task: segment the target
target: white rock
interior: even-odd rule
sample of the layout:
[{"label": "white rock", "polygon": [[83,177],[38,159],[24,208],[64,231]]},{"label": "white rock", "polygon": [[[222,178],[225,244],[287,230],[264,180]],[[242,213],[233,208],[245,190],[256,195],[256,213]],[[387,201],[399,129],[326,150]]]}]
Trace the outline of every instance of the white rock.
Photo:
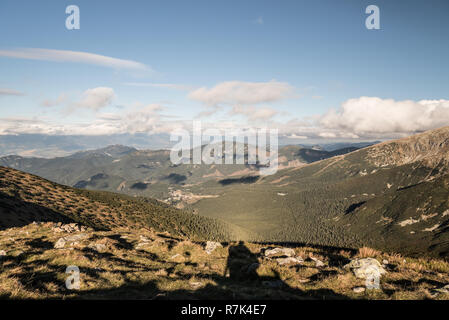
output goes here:
[{"label": "white rock", "polygon": [[78,240],[79,241],[89,237],[88,236],[87,234],[76,234],[78,235],[74,235],[61,238],[55,243],[54,248],[58,249],[63,248],[64,248],[65,245],[69,243],[74,244],[78,244]]},{"label": "white rock", "polygon": [[66,243],[65,239],[63,238],[61,238],[55,243],[54,248],[59,249],[64,248],[64,247]]},{"label": "white rock", "polygon": [[95,244],[90,244],[88,247],[95,250],[99,252],[102,252],[106,250],[106,245],[104,244],[97,243]]},{"label": "white rock", "polygon": [[365,292],[365,288],[363,287],[357,287],[353,288],[353,291],[356,293],[360,293]]},{"label": "white rock", "polygon": [[80,225],[75,223],[65,224],[60,224],[58,223],[53,229],[54,232],[65,232],[69,233],[78,232],[83,232],[87,230],[88,229],[84,226],[80,226]]},{"label": "white rock", "polygon": [[0,250],[0,257],[2,257],[6,256],[6,251],[4,250]]},{"label": "white rock", "polygon": [[201,282],[191,282],[189,283],[190,285],[193,289],[197,289],[203,286]]},{"label": "white rock", "polygon": [[280,256],[284,256],[291,257],[296,255],[294,254],[296,254],[294,250],[290,248],[273,248],[275,249],[270,249],[266,250],[264,254],[266,258],[267,257]]},{"label": "white rock", "polygon": [[386,273],[385,269],[381,265],[376,259],[372,258],[365,258],[363,259],[356,259],[351,261],[351,262],[344,266],[345,269],[349,269],[353,271],[356,277],[363,279],[370,278],[378,276],[380,277],[381,275]]},{"label": "white rock", "polygon": [[285,258],[277,258],[276,260],[279,265],[297,265],[302,263],[303,261],[303,259],[299,257],[287,257]]},{"label": "white rock", "polygon": [[222,246],[219,242],[207,241],[206,243],[205,250],[207,254],[211,254],[216,248],[222,247]]},{"label": "white rock", "polygon": [[316,267],[323,267],[325,264],[320,260],[314,257],[310,257],[310,259],[314,261],[316,265]]},{"label": "white rock", "polygon": [[70,236],[65,237],[65,240],[68,242],[72,242],[82,240],[88,238],[88,235],[86,234],[80,233],[82,234],[78,234]]}]

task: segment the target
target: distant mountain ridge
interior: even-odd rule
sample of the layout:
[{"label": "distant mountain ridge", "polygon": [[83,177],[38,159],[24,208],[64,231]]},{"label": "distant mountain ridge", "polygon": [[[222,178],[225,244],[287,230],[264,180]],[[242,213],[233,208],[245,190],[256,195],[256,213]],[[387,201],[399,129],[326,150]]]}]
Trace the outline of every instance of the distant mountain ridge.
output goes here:
[{"label": "distant mountain ridge", "polygon": [[[80,188],[118,192],[134,195],[148,196],[167,199],[170,185],[195,185],[211,180],[215,181],[229,177],[234,177],[259,174],[258,166],[245,164],[223,165],[225,164],[199,165],[194,164],[172,165],[170,158],[170,150],[138,150],[134,148],[121,145],[112,145],[104,148],[78,152],[66,157],[59,157],[50,159],[13,156],[0,157],[0,165],[6,166],[41,176],[47,179],[63,184]],[[310,149],[297,146],[285,146],[279,148],[279,168],[296,167],[356,150],[354,146],[330,152],[323,150]]]}]

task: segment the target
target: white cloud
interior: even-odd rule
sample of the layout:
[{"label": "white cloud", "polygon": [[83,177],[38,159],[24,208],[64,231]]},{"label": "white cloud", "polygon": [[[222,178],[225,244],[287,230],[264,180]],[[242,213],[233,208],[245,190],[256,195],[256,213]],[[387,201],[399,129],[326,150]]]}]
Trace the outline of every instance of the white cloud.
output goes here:
[{"label": "white cloud", "polygon": [[24,95],[24,93],[16,90],[5,88],[0,88],[0,96],[5,95],[22,96]]},{"label": "white cloud", "polygon": [[322,132],[318,134],[319,137],[326,138],[335,138],[338,136],[335,133],[331,132]]},{"label": "white cloud", "polygon": [[154,132],[160,124],[161,118],[160,112],[165,108],[158,104],[150,104],[138,110],[127,113],[122,119],[122,124],[126,132],[134,133],[139,132]]},{"label": "white cloud", "polygon": [[293,90],[293,87],[287,83],[275,81],[263,82],[253,82],[230,81],[220,83],[210,89],[203,87],[193,91],[188,96],[189,98],[203,103],[209,106],[213,106],[222,104],[227,105],[251,105],[278,101],[289,97]]},{"label": "white cloud", "polygon": [[125,60],[97,54],[79,51],[61,50],[34,48],[18,48],[20,49],[6,50],[0,50],[0,56],[13,58],[39,60],[61,62],[73,62],[90,64],[120,69],[151,70],[149,67],[142,63],[130,60]]},{"label": "white cloud", "polygon": [[193,88],[192,86],[180,84],[162,83],[151,83],[133,82],[124,83],[124,85],[130,86],[143,87],[148,87],[163,88],[179,90],[192,90]]},{"label": "white cloud", "polygon": [[66,102],[68,97],[67,96],[66,94],[62,93],[55,99],[54,100],[50,99],[46,99],[43,101],[42,101],[41,105],[45,107],[51,107],[56,106],[62,104]]},{"label": "white cloud", "polygon": [[238,114],[246,116],[249,120],[255,121],[260,120],[268,120],[272,118],[279,113],[275,109],[266,107],[262,108],[258,108],[251,106],[245,107],[247,106],[234,106],[230,112],[231,115],[238,115]]},{"label": "white cloud", "polygon": [[111,104],[112,100],[115,98],[115,94],[113,88],[103,87],[98,87],[96,88],[88,89],[83,93],[83,97],[81,101],[75,104],[75,106],[79,107],[92,109],[94,110],[98,110]]},{"label": "white cloud", "polygon": [[287,136],[286,137],[286,138],[293,139],[307,139],[308,137],[303,135],[299,135],[292,133],[294,134],[291,134]]},{"label": "white cloud", "polygon": [[[301,119],[293,119],[284,122],[272,120],[278,115],[278,111],[264,105],[260,106],[250,105],[234,105],[229,110],[230,115],[241,115],[247,118],[251,122],[237,121],[232,121],[230,116],[227,121],[220,122],[213,120],[209,122],[202,122],[204,128],[242,128],[255,127],[258,121],[263,121],[263,127],[277,128],[280,135],[291,139],[328,140],[340,141],[355,140],[361,141],[390,139],[406,136],[417,132],[449,125],[449,100],[396,101],[391,99],[385,99],[369,97],[361,97],[348,100],[343,103],[338,111],[332,110],[320,116]],[[109,113],[96,113],[96,119],[83,124],[77,123],[70,123],[68,117],[52,123],[35,119],[0,119],[0,134],[35,133],[60,134],[99,134],[132,133],[140,132],[147,133],[169,133],[175,128],[188,128],[193,124],[189,120],[176,121],[163,114],[166,109],[160,104],[138,104]],[[80,103],[85,107],[97,110],[111,103],[115,92],[110,88],[100,88],[87,89]],[[213,105],[210,109],[218,109],[222,106]]]},{"label": "white cloud", "polygon": [[385,135],[405,134],[422,131],[444,126],[449,124],[449,100],[428,100],[414,101],[410,100],[398,101],[391,99],[383,99],[375,97],[359,97],[361,98],[350,99],[344,102],[339,110],[331,110],[319,119],[319,125],[324,128],[337,130],[340,136],[358,136]]}]

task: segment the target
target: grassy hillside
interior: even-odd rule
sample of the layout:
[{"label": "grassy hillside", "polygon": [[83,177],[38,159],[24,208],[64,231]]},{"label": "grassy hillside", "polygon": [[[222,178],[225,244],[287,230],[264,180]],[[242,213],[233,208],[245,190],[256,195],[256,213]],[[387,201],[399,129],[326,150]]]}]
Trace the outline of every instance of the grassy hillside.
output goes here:
[{"label": "grassy hillside", "polygon": [[[33,175],[0,166],[0,298],[25,299],[265,299],[449,299],[444,287],[449,281],[449,263],[440,259],[412,258],[396,254],[390,254],[367,248],[357,250],[330,246],[305,245],[299,243],[233,242],[228,239],[241,239],[252,234],[229,224],[178,210],[154,200],[130,197],[106,192],[96,192],[65,187]],[[353,259],[373,258],[387,270],[381,279],[379,289],[366,289],[364,281],[344,266]],[[80,287],[73,289],[66,288],[67,266],[76,266],[79,271]],[[226,242],[205,242],[212,239],[226,239]],[[274,249],[282,252],[272,256],[269,252]]]},{"label": "grassy hillside", "polygon": [[[449,209],[449,190],[445,182],[448,174],[449,144],[449,126],[400,140],[387,142],[299,167],[283,169],[271,176],[260,178],[249,184],[237,179],[233,184],[223,185],[218,182],[211,182],[190,188],[195,194],[214,194],[218,197],[202,199],[193,205],[200,214],[222,218],[258,233],[266,240],[283,241],[352,247],[365,245],[412,254],[426,254],[446,257],[449,249],[447,224],[449,220],[449,215],[442,214]],[[425,220],[420,220],[419,229],[402,228],[398,224],[407,219],[417,219],[419,215],[430,216]]]},{"label": "grassy hillside", "polygon": [[24,173],[10,168],[0,167],[0,229],[26,225],[34,221],[59,221],[66,222],[71,221],[78,222],[98,230],[109,230],[119,227],[145,227],[168,232],[174,235],[183,235],[195,239],[205,239],[226,240],[255,238],[254,234],[248,233],[241,228],[219,220],[203,217],[179,210],[153,199],[132,197],[106,192],[99,192],[77,189],[60,185],[30,174]]},{"label": "grassy hillside", "polygon": [[[170,152],[166,150],[151,151],[139,150],[122,146],[110,146],[106,148],[76,153],[70,156],[50,159],[34,158],[28,158],[17,156],[0,157],[0,165],[31,173],[61,184],[92,190],[99,190],[123,193],[129,195],[146,196],[161,199],[166,199],[170,197],[169,187],[186,187],[203,183],[207,181],[215,181],[223,179],[258,174],[258,167],[254,165],[243,164],[225,165],[221,164],[203,165],[191,164],[173,165],[170,160]],[[329,152],[322,150],[309,149],[298,146],[286,146],[279,149],[279,168],[288,168],[304,166],[306,164],[349,152],[357,149],[349,147]],[[244,150],[247,155],[247,145]]]},{"label": "grassy hillside", "polygon": [[[327,247],[312,247],[293,245],[289,248],[294,256],[302,262],[295,264],[281,264],[282,258],[266,258],[267,249],[284,248],[273,244],[244,243],[226,242],[208,254],[205,249],[206,243],[156,232],[146,228],[115,228],[110,231],[96,231],[90,229],[81,233],[58,232],[58,223],[47,222],[0,230],[0,248],[4,253],[0,260],[0,298],[5,299],[202,299],[306,299],[310,300],[349,299],[432,299],[449,300],[449,293],[439,292],[449,281],[449,263],[437,259],[411,258],[395,254],[388,254],[367,248],[352,250]],[[352,259],[370,257],[380,262],[387,262],[385,266],[387,273],[381,278],[380,289],[364,290],[365,280],[356,278],[353,273],[343,267]],[[65,284],[68,275],[66,271],[67,266],[77,266],[79,270],[80,288],[75,290],[68,289]],[[62,237],[80,237],[81,239],[67,244],[61,248],[54,248]]]}]

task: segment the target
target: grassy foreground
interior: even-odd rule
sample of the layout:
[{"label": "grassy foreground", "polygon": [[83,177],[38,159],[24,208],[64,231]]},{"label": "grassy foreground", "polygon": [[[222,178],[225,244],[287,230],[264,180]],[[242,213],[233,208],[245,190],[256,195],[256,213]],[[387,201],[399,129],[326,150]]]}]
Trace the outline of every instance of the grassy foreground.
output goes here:
[{"label": "grassy foreground", "polygon": [[[0,257],[0,297],[16,299],[119,299],[280,299],[448,299],[449,295],[433,291],[449,283],[449,263],[443,260],[406,258],[400,255],[382,253],[372,249],[347,250],[332,248],[293,247],[296,257],[304,259],[302,263],[295,265],[281,265],[274,259],[266,258],[263,253],[265,248],[281,246],[270,244],[224,242],[209,254],[205,250],[206,243],[191,241],[184,237],[173,237],[166,233],[156,232],[149,228],[135,229],[119,228],[107,231],[95,231],[90,228],[69,232],[61,231],[56,222],[42,222],[0,231]],[[381,288],[357,293],[353,288],[364,287],[365,280],[356,278],[352,272],[342,268],[346,263],[357,257],[374,257],[380,262],[388,259],[387,272],[381,279]],[[65,269],[72,264],[80,268],[80,287],[77,291],[67,289],[65,283],[68,276]],[[75,241],[67,241],[62,248],[56,249],[55,244],[63,237],[80,238]]]}]

